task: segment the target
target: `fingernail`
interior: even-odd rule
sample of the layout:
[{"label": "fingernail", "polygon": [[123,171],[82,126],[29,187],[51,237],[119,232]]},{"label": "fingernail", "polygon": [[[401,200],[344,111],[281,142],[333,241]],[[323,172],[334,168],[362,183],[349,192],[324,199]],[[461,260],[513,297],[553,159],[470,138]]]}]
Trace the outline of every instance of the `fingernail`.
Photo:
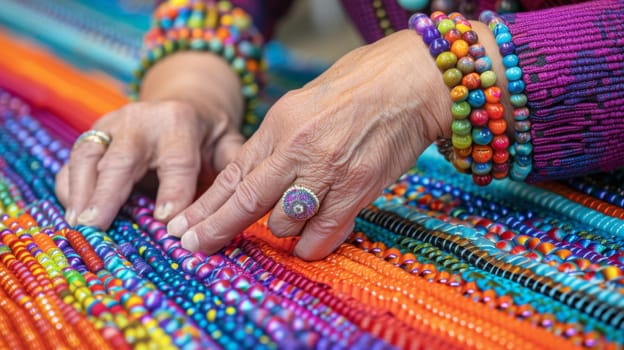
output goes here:
[{"label": "fingernail", "polygon": [[184,232],[188,229],[188,223],[184,215],[179,215],[173,219],[168,223],[167,228],[168,233],[172,235],[177,237],[181,237]]},{"label": "fingernail", "polygon": [[75,225],[76,217],[76,213],[74,209],[72,208],[71,208],[66,211],[65,218],[66,222],[71,226],[73,226]]},{"label": "fingernail", "polygon": [[164,220],[171,214],[173,207],[172,203],[171,202],[167,202],[165,203],[160,205],[155,209],[154,214],[154,218],[158,220]]},{"label": "fingernail", "polygon": [[96,218],[97,214],[97,208],[95,207],[90,207],[85,210],[78,216],[77,223],[84,224],[88,224],[90,223]]},{"label": "fingernail", "polygon": [[194,231],[187,231],[182,237],[181,241],[182,247],[192,252],[194,252],[198,251],[199,247],[199,243],[197,235]]}]

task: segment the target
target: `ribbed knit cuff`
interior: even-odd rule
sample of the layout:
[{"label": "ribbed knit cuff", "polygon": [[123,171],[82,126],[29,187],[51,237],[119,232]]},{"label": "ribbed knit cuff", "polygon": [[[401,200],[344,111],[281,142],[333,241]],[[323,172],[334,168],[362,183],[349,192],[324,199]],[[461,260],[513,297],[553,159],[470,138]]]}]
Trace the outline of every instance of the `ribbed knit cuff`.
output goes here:
[{"label": "ribbed knit cuff", "polygon": [[532,138],[534,159],[533,170],[527,181],[532,182],[570,177],[593,172],[607,171],[624,166],[624,79],[624,0],[602,0],[532,12],[512,14],[503,16],[509,24],[526,87],[526,93],[531,114]]}]

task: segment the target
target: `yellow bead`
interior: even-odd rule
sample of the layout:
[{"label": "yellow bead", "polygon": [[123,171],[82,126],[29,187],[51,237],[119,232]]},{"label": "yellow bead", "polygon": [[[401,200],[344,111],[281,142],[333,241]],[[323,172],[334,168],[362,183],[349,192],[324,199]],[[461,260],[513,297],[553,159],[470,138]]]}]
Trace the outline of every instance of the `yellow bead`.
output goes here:
[{"label": "yellow bead", "polygon": [[204,301],[205,299],[205,295],[202,293],[198,293],[193,296],[192,301],[195,303],[199,303]]},{"label": "yellow bead", "polygon": [[213,322],[217,319],[216,318],[217,313],[215,309],[210,309],[207,313],[206,317],[209,322]]},{"label": "yellow bead", "polygon": [[466,24],[460,22],[455,25],[455,28],[461,32],[462,34],[471,30],[472,30],[472,28]]}]

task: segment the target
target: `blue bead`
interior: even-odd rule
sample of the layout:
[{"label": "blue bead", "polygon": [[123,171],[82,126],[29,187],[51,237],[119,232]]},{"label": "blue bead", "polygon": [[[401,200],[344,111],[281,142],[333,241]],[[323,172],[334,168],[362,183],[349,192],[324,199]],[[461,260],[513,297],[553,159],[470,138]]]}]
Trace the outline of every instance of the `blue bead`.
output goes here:
[{"label": "blue bead", "polygon": [[450,45],[448,41],[442,38],[436,38],[429,46],[429,50],[432,56],[436,57],[441,53],[445,51],[449,51],[450,47]]},{"label": "blue bead", "polygon": [[473,128],[472,133],[472,138],[474,143],[480,145],[487,145],[492,142],[493,135],[491,131],[486,127],[482,127],[484,128]]},{"label": "blue bead", "polygon": [[492,163],[493,162],[489,161],[488,162],[482,163],[473,162],[471,166],[471,171],[472,169],[473,174],[480,175],[484,175],[489,174],[492,168]]},{"label": "blue bead", "polygon": [[472,107],[476,107],[476,108],[480,107],[484,105],[486,101],[485,95],[482,89],[475,89],[471,91],[470,91],[468,95],[467,101],[470,105]]},{"label": "blue bead", "polygon": [[506,68],[514,67],[518,65],[519,59],[518,61],[518,56],[514,54],[507,54],[509,55],[505,55],[502,60],[503,64]]},{"label": "blue bead", "polygon": [[525,88],[525,84],[523,80],[519,79],[521,80],[509,81],[508,85],[508,89],[511,95],[512,94],[518,94],[523,92]]},{"label": "blue bead", "polygon": [[427,27],[422,34],[423,40],[427,45],[429,45],[437,38],[441,38],[441,34],[437,28],[433,27]]},{"label": "blue bead", "polygon": [[518,67],[509,67],[511,68],[507,68],[505,74],[508,80],[509,81],[513,81],[521,79],[522,75],[522,70]]},{"label": "blue bead", "polygon": [[478,73],[482,73],[486,71],[491,70],[492,64],[491,60],[488,56],[484,56],[475,60],[475,69]]}]

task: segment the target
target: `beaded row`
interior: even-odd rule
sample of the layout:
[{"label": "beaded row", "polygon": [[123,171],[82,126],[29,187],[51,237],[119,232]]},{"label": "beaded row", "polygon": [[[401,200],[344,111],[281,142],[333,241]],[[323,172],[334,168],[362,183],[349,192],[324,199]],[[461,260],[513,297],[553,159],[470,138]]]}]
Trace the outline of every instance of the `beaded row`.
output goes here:
[{"label": "beaded row", "polygon": [[509,141],[506,135],[506,123],[504,119],[504,108],[500,102],[501,90],[495,86],[496,76],[492,69],[492,64],[483,47],[478,41],[478,36],[472,29],[470,22],[456,12],[448,16],[440,12],[433,12],[430,18],[423,14],[415,14],[410,18],[409,26],[422,36],[443,75],[444,82],[451,90],[450,95],[453,102],[451,113],[453,117],[452,128],[452,139],[453,151],[452,162],[457,169],[463,172],[472,172],[475,183],[482,185],[490,184],[492,177],[499,179],[506,177],[509,169],[508,161],[509,157]]},{"label": "beaded row", "polygon": [[514,180],[520,181],[524,181],[532,169],[532,163],[531,124],[529,118],[530,113],[527,104],[527,97],[524,93],[525,87],[522,70],[519,64],[518,56],[515,53],[515,46],[512,41],[512,36],[508,27],[502,18],[492,11],[484,11],[480,16],[480,21],[486,23],[493,33],[501,55],[503,64],[506,70],[505,75],[508,81],[508,90],[510,94],[510,103],[513,107],[514,127],[515,142],[510,149],[511,156],[513,160],[509,173],[509,177]]},{"label": "beaded row", "polygon": [[255,114],[259,90],[259,80],[264,66],[261,49],[263,40],[261,35],[252,24],[250,16],[242,9],[231,5],[229,1],[216,1],[186,0],[178,1],[170,0],[160,5],[154,14],[154,23],[152,28],[145,36],[145,53],[135,74],[135,79],[129,86],[132,98],[137,98],[140,88],[141,80],[149,68],[168,55],[184,50],[207,51],[222,56],[240,77],[242,85],[241,91],[244,98],[246,107],[242,132],[248,138],[257,128],[261,121]]}]

